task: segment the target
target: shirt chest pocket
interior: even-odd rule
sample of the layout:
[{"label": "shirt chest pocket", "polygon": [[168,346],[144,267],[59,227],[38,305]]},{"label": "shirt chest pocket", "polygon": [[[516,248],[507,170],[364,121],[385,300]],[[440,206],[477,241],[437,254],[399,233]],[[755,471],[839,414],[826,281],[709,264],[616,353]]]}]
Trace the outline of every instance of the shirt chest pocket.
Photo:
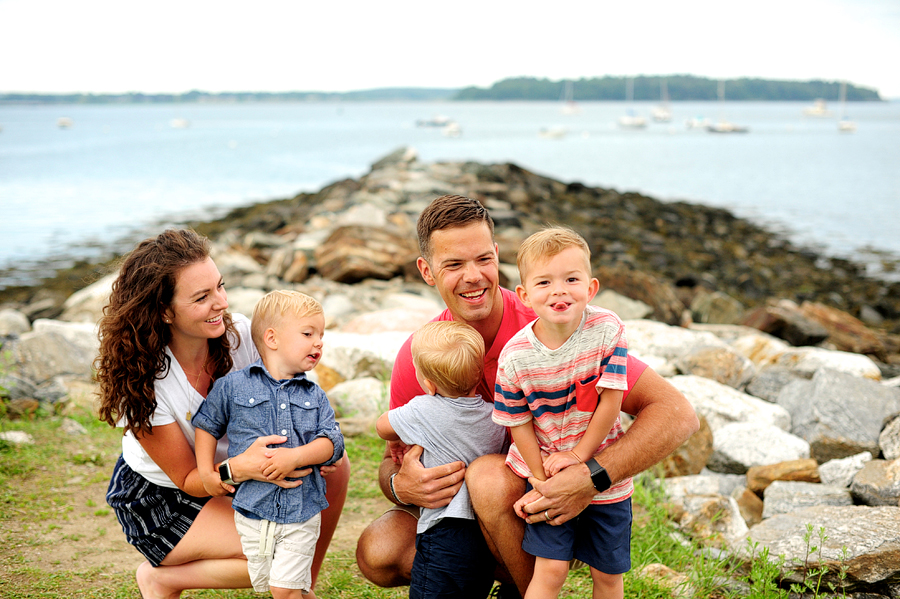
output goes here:
[{"label": "shirt chest pocket", "polygon": [[295,429],[304,441],[307,442],[315,437],[318,429],[319,413],[319,407],[318,403],[315,399],[301,396],[287,400],[277,406],[278,410],[290,409],[291,420]]},{"label": "shirt chest pocket", "polygon": [[235,407],[234,414],[234,418],[239,420],[242,426],[250,430],[268,430],[273,425],[272,412],[272,402],[270,397],[265,394],[260,395],[248,394],[238,394],[234,400]]},{"label": "shirt chest pocket", "polygon": [[576,406],[579,411],[592,412],[596,409],[598,402],[598,392],[596,386],[599,377],[593,376],[585,381],[576,381],[575,388],[575,392]]}]

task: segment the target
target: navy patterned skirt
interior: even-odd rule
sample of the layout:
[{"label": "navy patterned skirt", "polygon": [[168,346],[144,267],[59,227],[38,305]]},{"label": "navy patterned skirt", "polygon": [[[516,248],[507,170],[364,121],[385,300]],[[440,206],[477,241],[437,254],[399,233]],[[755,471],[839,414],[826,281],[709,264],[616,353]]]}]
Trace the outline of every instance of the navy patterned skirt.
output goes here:
[{"label": "navy patterned skirt", "polygon": [[162,487],[150,482],[130,468],[121,455],[116,463],[106,496],[107,502],[114,510],[128,541],[156,568],[185,534],[210,497],[200,498],[191,496],[176,488]]}]

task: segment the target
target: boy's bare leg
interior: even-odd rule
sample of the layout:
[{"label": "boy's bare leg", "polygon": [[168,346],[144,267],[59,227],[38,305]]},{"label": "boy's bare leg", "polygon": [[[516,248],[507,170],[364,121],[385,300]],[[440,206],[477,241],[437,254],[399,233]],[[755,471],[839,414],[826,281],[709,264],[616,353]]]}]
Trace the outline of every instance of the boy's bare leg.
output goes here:
[{"label": "boy's bare leg", "polygon": [[417,520],[407,512],[400,510],[390,510],[371,523],[363,532],[358,541],[356,555],[358,567],[368,580],[381,587],[394,587],[410,584],[412,566],[415,554],[415,543]]},{"label": "boy's bare leg", "polygon": [[466,472],[466,482],[474,510],[487,542],[500,567],[507,572],[523,597],[534,572],[534,557],[524,552],[521,547],[524,534],[525,522],[514,513],[513,504],[525,494],[525,481],[510,470],[505,464],[506,456],[501,454],[491,454],[480,457],[470,464]]}]

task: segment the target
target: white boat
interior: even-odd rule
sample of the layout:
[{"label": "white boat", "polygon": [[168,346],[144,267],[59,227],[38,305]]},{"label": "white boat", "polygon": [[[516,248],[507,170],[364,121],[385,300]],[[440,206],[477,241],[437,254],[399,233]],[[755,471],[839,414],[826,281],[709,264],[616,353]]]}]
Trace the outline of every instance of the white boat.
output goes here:
[{"label": "white boat", "polygon": [[450,121],[441,130],[443,135],[447,137],[459,137],[462,133],[461,127],[458,123],[454,121]]},{"label": "white boat", "polygon": [[[707,125],[707,131],[714,133],[746,133],[750,130],[748,127],[735,124],[728,121],[724,118],[724,110],[723,110],[717,123]],[[724,80],[720,80],[718,83],[718,94],[720,105],[724,104],[725,93],[724,88]]]},{"label": "white boat", "polygon": [[62,129],[66,129],[70,128],[74,125],[74,121],[68,117],[59,117],[57,120],[57,126]]},{"label": "white boat", "polygon": [[[630,107],[625,115],[618,117],[618,124],[621,128],[632,129],[640,129],[647,127],[647,120],[644,116],[639,115]],[[626,102],[630,104],[633,102],[633,95],[634,79],[629,77],[626,84]]]},{"label": "white boat", "polygon": [[655,107],[651,111],[651,118],[656,122],[664,123],[672,121],[672,113],[669,104],[669,100],[667,88],[667,83],[665,79],[661,79],[660,83],[661,93],[661,104]]},{"label": "white boat", "polygon": [[446,116],[442,115],[435,115],[430,119],[420,119],[416,121],[416,126],[421,127],[438,127],[442,128],[448,125],[452,122],[450,118]]},{"label": "white boat", "polygon": [[827,107],[825,100],[820,98],[815,100],[813,105],[803,109],[803,115],[812,117],[823,118],[831,117],[832,113]]},{"label": "white boat", "polygon": [[568,132],[565,127],[557,126],[549,127],[541,128],[538,133],[538,137],[545,139],[561,139],[565,137]]},{"label": "white boat", "polygon": [[580,108],[574,100],[574,85],[572,81],[568,80],[565,83],[561,99],[564,103],[561,109],[561,113],[565,115],[571,115],[580,113]]},{"label": "white boat", "polygon": [[846,82],[841,82],[840,93],[841,115],[838,125],[838,131],[846,133],[851,133],[856,131],[857,127],[855,122],[849,119],[846,113]]},{"label": "white boat", "polygon": [[186,119],[180,118],[174,118],[176,119],[171,119],[169,124],[171,128],[181,129],[185,129],[190,127],[190,121]]}]

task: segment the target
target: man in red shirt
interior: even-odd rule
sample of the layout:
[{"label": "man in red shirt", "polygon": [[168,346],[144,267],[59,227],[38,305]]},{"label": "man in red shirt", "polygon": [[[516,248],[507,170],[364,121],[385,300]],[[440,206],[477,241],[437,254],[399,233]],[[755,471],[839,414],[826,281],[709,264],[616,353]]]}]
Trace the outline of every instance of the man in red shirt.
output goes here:
[{"label": "man in red shirt", "polygon": [[[499,354],[508,340],[536,316],[511,292],[500,287],[498,248],[493,239],[493,223],[486,209],[476,201],[460,196],[443,196],[434,200],[419,217],[417,226],[420,254],[416,264],[425,282],[437,289],[448,309],[435,319],[467,322],[482,335],[486,347],[484,378],[478,391],[486,401],[492,401]],[[530,522],[546,520],[559,525],[578,515],[590,502],[595,493],[617,481],[647,469],[667,456],[700,427],[693,408],[680,392],[646,365],[629,355],[629,388],[621,408],[636,418],[621,440],[600,454],[591,467],[585,464],[570,467],[544,482],[532,478],[534,501],[526,506]],[[515,514],[511,506],[525,494],[525,482],[505,466],[505,454],[484,455],[468,466],[460,462],[425,469],[420,462],[421,448],[413,446],[395,460],[387,449],[379,471],[379,481],[384,495],[399,506],[440,507],[447,504],[465,480],[485,538],[498,561],[498,577],[514,584],[523,595],[533,574],[534,558],[521,549],[525,522]],[[391,509],[368,526],[357,543],[357,562],[364,575],[378,586],[390,587],[408,584],[415,550],[416,519],[413,510]],[[407,342],[399,351],[392,374],[390,408],[402,405],[423,392],[416,381]]]}]

